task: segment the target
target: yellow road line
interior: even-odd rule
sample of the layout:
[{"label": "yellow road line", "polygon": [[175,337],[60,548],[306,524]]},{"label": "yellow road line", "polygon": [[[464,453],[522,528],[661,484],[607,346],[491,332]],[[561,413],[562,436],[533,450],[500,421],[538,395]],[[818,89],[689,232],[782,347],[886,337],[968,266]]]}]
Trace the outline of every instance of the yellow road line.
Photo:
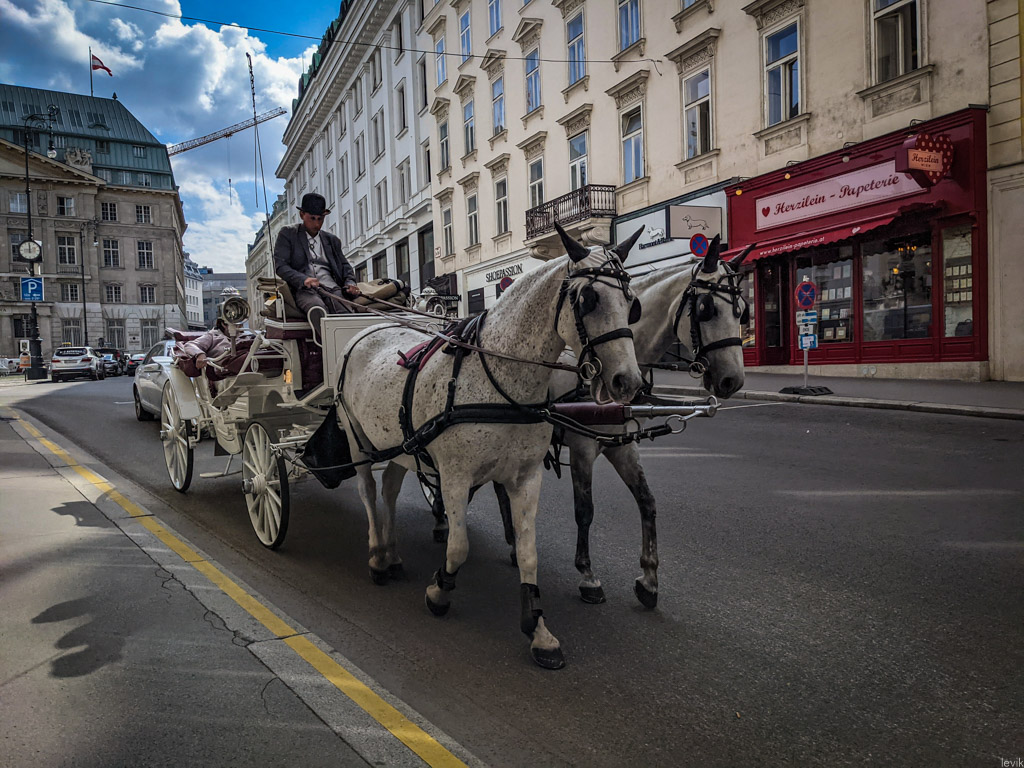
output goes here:
[{"label": "yellow road line", "polygon": [[466,768],[465,764],[432,737],[304,636],[297,635],[293,628],[207,560],[164,527],[156,518],[118,492],[105,479],[79,464],[62,448],[45,437],[32,425],[15,413],[18,423],[45,447],[127,512],[183,560],[201,573],[251,616],[288,645],[295,653],[417,755],[432,768]]}]

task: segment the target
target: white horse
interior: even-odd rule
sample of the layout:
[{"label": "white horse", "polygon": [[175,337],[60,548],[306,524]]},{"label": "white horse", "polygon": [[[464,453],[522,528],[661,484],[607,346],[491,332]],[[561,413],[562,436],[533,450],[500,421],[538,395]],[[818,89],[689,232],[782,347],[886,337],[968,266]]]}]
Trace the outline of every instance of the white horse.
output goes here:
[{"label": "white horse", "polygon": [[[633,288],[643,310],[641,319],[633,326],[635,350],[645,374],[652,370],[643,363],[657,363],[677,341],[693,348],[694,371],[703,372],[703,387],[722,399],[728,398],[744,385],[744,372],[740,328],[748,311],[739,289],[740,276],[735,271],[746,252],[729,263],[719,260],[719,238],[714,239],[704,260],[651,273],[635,279]],[[658,594],[657,565],[656,504],[641,464],[636,442],[621,446],[604,446],[594,439],[567,431],[562,442],[569,450],[578,534],[575,565],[582,577],[579,588],[583,601],[593,603],[605,602],[603,588],[591,569],[589,533],[594,513],[592,487],[594,462],[604,454],[631,492],[639,508],[642,525],[641,577],[637,578],[633,591],[645,607],[656,607]],[[552,378],[551,399],[556,399],[573,390],[578,382],[570,375],[557,371]],[[508,543],[515,542],[504,490],[495,486]]]},{"label": "white horse", "polygon": [[[474,343],[488,350],[517,360],[476,353],[466,356],[456,376],[454,355],[434,354],[418,373],[409,400],[406,369],[396,364],[399,354],[424,341],[423,332],[384,324],[356,336],[345,349],[338,412],[340,427],[347,433],[353,460],[392,458],[382,477],[383,512],[376,505],[376,485],[368,463],[358,467],[359,490],[369,521],[370,570],[376,582],[389,570],[400,566],[394,527],[394,508],[405,472],[428,460],[437,471],[449,522],[446,558],[426,591],[426,605],[438,616],[447,612],[456,575],[468,556],[466,509],[472,488],[491,481],[507,488],[521,580],[521,630],[531,638],[531,655],[542,668],[561,668],[565,663],[558,642],[545,625],[537,584],[536,519],[544,456],[553,433],[550,424],[536,421],[537,410],[514,404],[546,404],[552,371],[525,361],[554,363],[567,345],[584,350],[580,364],[592,374],[592,393],[599,398],[628,403],[643,383],[627,322],[634,300],[621,261],[641,232],[614,248],[585,248],[558,228],[568,255],[541,266],[515,282],[488,313]],[[409,442],[409,430],[419,428],[447,410],[451,390],[456,408],[479,404],[470,414],[490,409],[500,413],[488,424],[483,417],[449,426],[413,455],[384,456],[384,449]]]}]

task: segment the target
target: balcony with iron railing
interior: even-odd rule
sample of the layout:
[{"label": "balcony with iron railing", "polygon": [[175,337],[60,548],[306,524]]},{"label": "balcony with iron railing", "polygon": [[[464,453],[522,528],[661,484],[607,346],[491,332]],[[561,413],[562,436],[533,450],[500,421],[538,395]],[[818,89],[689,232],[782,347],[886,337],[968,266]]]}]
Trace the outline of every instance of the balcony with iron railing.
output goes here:
[{"label": "balcony with iron railing", "polygon": [[592,219],[612,219],[616,214],[616,198],[614,185],[587,185],[528,210],[526,214],[526,240],[541,238],[545,235],[554,232],[554,225],[556,221],[565,228]]}]

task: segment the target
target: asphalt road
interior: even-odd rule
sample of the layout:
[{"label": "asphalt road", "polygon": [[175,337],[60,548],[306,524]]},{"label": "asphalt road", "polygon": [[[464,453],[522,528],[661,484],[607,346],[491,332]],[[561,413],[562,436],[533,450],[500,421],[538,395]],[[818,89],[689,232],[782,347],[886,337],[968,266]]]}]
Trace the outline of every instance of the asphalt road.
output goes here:
[{"label": "asphalt road", "polygon": [[[353,486],[327,492],[310,480],[294,488],[289,538],[278,553],[262,549],[249,526],[238,478],[198,479],[187,495],[175,493],[167,480],[155,424],[136,422],[131,403],[131,378],[37,387],[19,406],[157,497],[158,515],[490,765],[500,766],[987,765],[1024,755],[1024,433],[1019,422],[888,411],[740,401],[711,420],[694,420],[685,434],[644,446],[645,467],[659,501],[660,601],[656,611],[644,610],[631,593],[639,568],[640,525],[632,498],[603,459],[598,469],[592,555],[609,600],[602,606],[585,605],[577,598],[571,487],[567,478],[546,477],[539,522],[540,582],[548,624],[564,646],[569,666],[555,673],[534,667],[518,625],[518,571],[510,566],[493,495],[481,492],[471,505],[471,552],[446,619],[433,618],[423,605],[423,590],[444,554],[431,538],[432,519],[417,487],[408,479],[399,504],[399,528],[407,579],[376,588],[367,577],[366,518]],[[196,473],[223,467],[204,443],[197,458]]]}]

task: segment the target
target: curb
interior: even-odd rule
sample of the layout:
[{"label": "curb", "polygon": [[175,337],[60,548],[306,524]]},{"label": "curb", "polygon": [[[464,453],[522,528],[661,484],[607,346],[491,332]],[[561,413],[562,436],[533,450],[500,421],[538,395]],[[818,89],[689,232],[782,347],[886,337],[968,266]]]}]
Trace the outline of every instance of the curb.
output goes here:
[{"label": "curb", "polygon": [[[914,412],[1016,420],[1024,420],[1024,410],[992,407],[891,400],[853,397],[793,395],[774,392],[745,390],[734,394],[731,399],[742,399],[775,402],[785,402],[865,408],[910,411]],[[700,387],[686,387],[670,385],[657,385],[654,391],[666,394],[707,397],[709,392]]]}]

